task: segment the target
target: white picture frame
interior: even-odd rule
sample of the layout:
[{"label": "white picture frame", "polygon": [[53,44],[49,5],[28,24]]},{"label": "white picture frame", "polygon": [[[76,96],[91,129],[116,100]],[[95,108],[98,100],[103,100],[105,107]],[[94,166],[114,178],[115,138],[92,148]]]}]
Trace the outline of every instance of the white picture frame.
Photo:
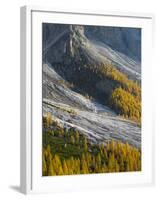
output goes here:
[{"label": "white picture frame", "polygon": [[[154,130],[152,106],[153,105],[152,92],[152,55],[153,27],[153,15],[149,14],[108,12],[104,11],[76,10],[69,11],[64,9],[59,10],[48,8],[29,6],[25,6],[21,8],[21,150],[21,184],[21,192],[26,194],[31,193],[56,192],[71,191],[76,191],[92,189],[105,189],[109,187],[119,187],[151,185],[154,183]],[[142,109],[142,172],[134,172],[85,175],[74,176],[42,177],[41,172],[41,163],[42,134],[40,134],[41,128],[42,98],[41,100],[42,89],[41,85],[42,69],[42,44],[41,37],[42,33],[41,24],[43,22],[79,24],[100,25],[131,27],[138,27],[142,28]]]}]

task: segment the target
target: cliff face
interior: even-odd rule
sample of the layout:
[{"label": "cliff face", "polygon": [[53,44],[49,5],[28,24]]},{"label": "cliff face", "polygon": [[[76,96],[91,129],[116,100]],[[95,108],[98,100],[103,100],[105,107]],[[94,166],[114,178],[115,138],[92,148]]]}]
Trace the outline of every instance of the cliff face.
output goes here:
[{"label": "cliff face", "polygon": [[[136,61],[140,62],[141,60],[141,29],[133,28],[110,27],[94,26],[67,25],[61,24],[45,24],[47,23],[43,24],[43,50],[47,49],[48,50],[52,52],[52,56],[58,57],[54,55],[54,54],[58,53],[60,57],[60,55],[65,53],[69,53],[70,56],[73,56],[76,50],[85,45],[90,41],[97,41],[106,45],[109,47],[113,50],[123,54]],[[51,49],[52,45],[53,46],[57,49]],[[57,41],[58,45],[55,45]],[[58,60],[61,60],[61,56],[60,59]],[[55,61],[56,63],[56,58]]]}]

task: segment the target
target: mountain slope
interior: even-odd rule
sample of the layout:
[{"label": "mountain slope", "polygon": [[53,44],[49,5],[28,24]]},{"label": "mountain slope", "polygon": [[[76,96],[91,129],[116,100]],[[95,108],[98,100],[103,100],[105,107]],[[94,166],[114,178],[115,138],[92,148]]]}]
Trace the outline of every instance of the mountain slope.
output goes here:
[{"label": "mountain slope", "polygon": [[[126,142],[140,149],[141,147],[141,129],[137,123],[116,115],[122,113],[124,117],[137,121],[140,125],[141,115],[141,110],[140,106],[141,98],[141,89],[140,85],[141,79],[141,57],[140,53],[141,49],[141,43],[140,30],[129,29],[96,27],[89,26],[54,24],[43,24],[43,110],[43,114],[51,113],[53,119],[65,129],[69,129],[72,127],[88,137],[92,143],[100,143],[104,141],[117,140],[126,143]],[[120,97],[110,98],[115,89],[124,90],[121,103]],[[120,108],[126,110],[126,114],[120,111]],[[134,100],[129,102],[130,97]],[[127,103],[125,106],[125,98]],[[129,37],[131,35],[131,41]]]},{"label": "mountain slope", "polygon": [[112,27],[96,26],[98,27],[92,26],[87,26],[85,32],[86,36],[90,39],[94,38],[96,40],[100,41],[105,44],[112,48],[112,49],[121,53],[131,58],[136,61],[140,62],[141,60],[141,29],[139,28],[131,28],[123,27],[125,28],[119,27]]},{"label": "mountain slope", "polygon": [[75,92],[68,88],[67,83],[64,79],[51,68],[48,64],[44,64],[43,67],[43,108],[44,116],[47,112],[51,113],[55,121],[57,121],[63,127],[68,128],[73,127],[75,128],[85,135],[94,143],[112,140],[118,140],[123,142],[127,142],[135,147],[140,148],[141,138],[141,131],[140,127],[138,127],[136,123],[124,119],[119,117],[111,110],[107,107],[100,104],[95,101],[90,100]]},{"label": "mountain slope", "polygon": [[[99,27],[86,26],[72,25],[66,25],[44,24],[43,33],[43,60],[50,63],[54,68],[54,65],[61,64],[67,68],[67,66],[73,66],[75,65],[80,68],[83,64],[88,65],[92,64],[109,63],[114,65],[118,69],[129,76],[129,78],[136,80],[141,80],[140,59],[141,44],[140,37],[140,30],[138,34],[132,29],[124,29],[118,28],[114,29]],[[130,35],[132,36],[131,42],[129,42],[128,37]]]}]

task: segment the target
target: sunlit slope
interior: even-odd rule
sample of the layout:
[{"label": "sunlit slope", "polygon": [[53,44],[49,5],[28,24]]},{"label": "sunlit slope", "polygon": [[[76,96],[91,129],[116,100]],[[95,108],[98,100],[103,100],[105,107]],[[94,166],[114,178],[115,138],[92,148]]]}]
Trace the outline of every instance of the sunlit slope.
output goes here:
[{"label": "sunlit slope", "polygon": [[128,143],[140,149],[141,141],[141,130],[139,126],[134,122],[124,119],[118,116],[111,110],[106,106],[104,106],[97,102],[84,97],[84,96],[72,90],[70,85],[58,74],[47,64],[43,64],[43,107],[44,115],[49,112],[60,125],[67,128],[73,127],[80,131],[80,132],[84,134],[94,143],[99,142],[108,141],[113,139]]}]

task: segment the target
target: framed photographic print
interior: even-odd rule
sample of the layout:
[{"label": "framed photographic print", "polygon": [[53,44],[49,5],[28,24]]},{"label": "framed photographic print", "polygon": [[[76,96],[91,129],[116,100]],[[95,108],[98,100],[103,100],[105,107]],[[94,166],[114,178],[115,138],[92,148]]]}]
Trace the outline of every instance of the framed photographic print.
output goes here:
[{"label": "framed photographic print", "polygon": [[26,193],[71,191],[120,186],[131,186],[148,185],[153,183],[153,116],[152,107],[153,103],[152,94],[152,36],[153,16],[146,14],[114,13],[113,12],[83,11],[76,10],[70,11],[26,6],[21,8],[21,192]]}]

